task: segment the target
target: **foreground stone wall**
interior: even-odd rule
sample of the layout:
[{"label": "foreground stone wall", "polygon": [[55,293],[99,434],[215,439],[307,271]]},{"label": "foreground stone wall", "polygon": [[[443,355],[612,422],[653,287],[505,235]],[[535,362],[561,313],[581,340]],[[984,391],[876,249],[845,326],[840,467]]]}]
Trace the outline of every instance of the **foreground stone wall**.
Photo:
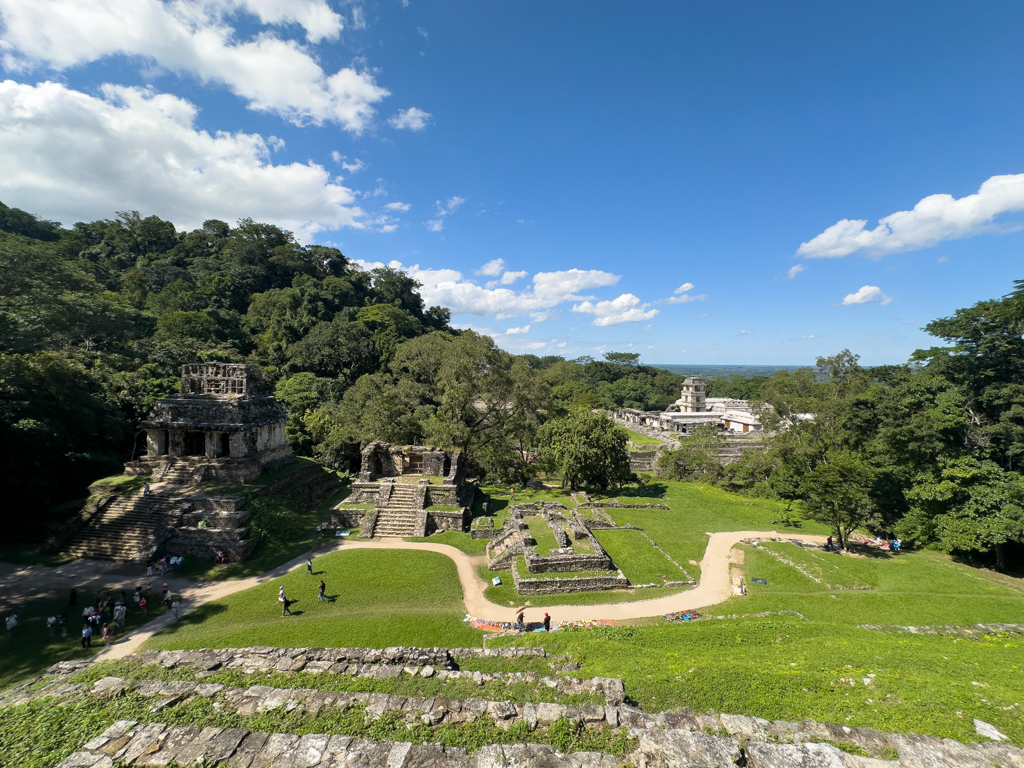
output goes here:
[{"label": "foreground stone wall", "polygon": [[609,576],[597,576],[539,579],[521,577],[515,567],[512,572],[515,586],[521,595],[545,595],[616,589],[625,589],[629,587],[629,582],[620,571],[609,572]]}]

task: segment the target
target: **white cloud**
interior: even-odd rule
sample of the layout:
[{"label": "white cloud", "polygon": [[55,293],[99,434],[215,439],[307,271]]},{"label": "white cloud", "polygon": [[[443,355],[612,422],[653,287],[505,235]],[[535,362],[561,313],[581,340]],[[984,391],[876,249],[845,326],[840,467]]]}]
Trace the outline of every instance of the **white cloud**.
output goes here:
[{"label": "white cloud", "polygon": [[796,264],[788,270],[787,275],[788,279],[793,279],[802,272],[806,270],[805,265],[801,264]]},{"label": "white cloud", "polygon": [[440,215],[445,215],[448,213],[454,213],[460,206],[466,202],[466,199],[460,196],[454,196],[449,198],[444,208],[441,209],[440,202],[438,203]]},{"label": "white cloud", "polygon": [[639,298],[630,293],[621,295],[613,300],[599,301],[595,303],[585,301],[572,307],[573,312],[584,313],[596,315],[590,325],[603,327],[612,326],[630,322],[639,322],[653,319],[659,313],[657,309],[647,310],[648,304],[640,304]]},{"label": "white cloud", "polygon": [[399,202],[392,202],[387,204],[383,207],[387,210],[393,211],[408,212],[411,208],[410,204]]},{"label": "white cloud", "polygon": [[841,304],[844,306],[864,304],[876,301],[882,305],[886,305],[892,301],[891,297],[884,294],[878,286],[864,285],[856,292],[847,295]]},{"label": "white cloud", "polygon": [[137,88],[103,85],[100,99],[49,81],[31,87],[8,80],[0,85],[0,199],[64,223],[109,217],[114,210],[132,209],[158,214],[184,229],[198,228],[205,219],[216,218],[231,222],[243,216],[281,225],[306,240],[317,231],[342,227],[367,228],[366,214],[355,204],[353,191],[335,182],[323,167],[314,163],[273,165],[267,143],[259,134],[219,132],[215,136],[195,128],[196,107],[184,99]]},{"label": "white cloud", "polygon": [[500,281],[502,285],[512,285],[518,280],[527,276],[529,273],[524,270],[519,271],[507,271],[502,274]]},{"label": "white cloud", "polygon": [[749,330],[741,330],[739,335],[753,335],[753,332]]},{"label": "white cloud", "polygon": [[377,84],[371,74],[348,66],[329,76],[311,53],[295,41],[280,38],[265,28],[249,40],[242,40],[226,18],[241,10],[257,17],[264,24],[300,23],[310,43],[336,39],[344,23],[323,0],[177,0],[167,3],[156,0],[0,0],[0,18],[4,27],[0,44],[6,69],[23,72],[41,66],[60,71],[118,54],[137,59],[147,67],[195,77],[202,83],[219,83],[247,102],[250,109],[275,113],[298,125],[333,122],[358,135],[369,126],[376,111],[372,106],[390,94]]},{"label": "white cloud", "polygon": [[668,303],[672,304],[683,303],[688,303],[696,301],[702,301],[706,299],[706,294],[699,294],[695,295],[687,294],[675,296],[667,298]]},{"label": "white cloud", "polygon": [[523,349],[540,349],[549,345],[545,342],[528,342],[521,345]]},{"label": "white cloud", "polygon": [[417,27],[416,29],[417,33],[421,35],[424,39],[429,39],[429,35],[427,31],[422,27]]},{"label": "white cloud", "polygon": [[529,332],[531,327],[530,325],[525,325],[527,326],[511,328],[507,329],[505,333],[508,335],[512,335],[525,334]]},{"label": "white cloud", "polygon": [[388,121],[389,125],[396,129],[406,129],[414,131],[421,131],[426,127],[431,117],[430,113],[415,107],[411,107],[394,114]]},{"label": "white cloud", "polygon": [[474,270],[474,273],[478,275],[496,277],[501,274],[505,267],[505,261],[499,257],[486,263],[478,270]]},{"label": "white cloud", "polygon": [[443,220],[437,219],[439,220],[429,220],[425,223],[428,230],[432,232],[439,232],[443,230],[444,224]]},{"label": "white cloud", "polygon": [[365,12],[362,6],[357,5],[352,8],[352,23],[353,29],[361,30],[362,29],[366,29],[367,25]]},{"label": "white cloud", "polygon": [[337,163],[341,164],[342,168],[349,173],[355,173],[365,169],[367,166],[362,160],[357,159],[352,162],[347,162],[347,156],[341,154],[336,150],[331,153],[332,160]]},{"label": "white cloud", "polygon": [[[419,265],[407,266],[395,260],[386,265],[404,271],[423,285],[419,292],[428,306],[439,305],[450,308],[454,315],[470,314],[479,316],[494,315],[499,319],[550,310],[562,303],[594,298],[578,295],[578,291],[614,284],[619,280],[619,276],[597,270],[575,270],[535,273],[531,287],[519,292],[506,288],[489,289],[464,280],[461,272],[449,269],[423,269]],[[355,261],[366,269],[385,265],[380,262]]]},{"label": "white cloud", "polygon": [[875,229],[866,230],[867,221],[843,219],[799,247],[797,254],[809,258],[840,258],[859,251],[875,256],[930,247],[944,241],[964,238],[987,232],[997,233],[1010,230],[993,222],[1000,214],[1024,211],[1024,174],[993,176],[984,182],[977,193],[957,199],[948,194],[936,194],[924,198],[910,211],[901,211],[882,218]]},{"label": "white cloud", "polygon": [[687,282],[675,289],[674,294],[678,294],[685,293],[691,290],[695,287],[694,284]]},{"label": "white cloud", "polygon": [[[543,322],[547,320],[560,318],[561,314],[561,310],[556,309],[534,312],[529,313],[532,320],[537,323]],[[576,328],[570,328],[569,331],[576,330]]]}]

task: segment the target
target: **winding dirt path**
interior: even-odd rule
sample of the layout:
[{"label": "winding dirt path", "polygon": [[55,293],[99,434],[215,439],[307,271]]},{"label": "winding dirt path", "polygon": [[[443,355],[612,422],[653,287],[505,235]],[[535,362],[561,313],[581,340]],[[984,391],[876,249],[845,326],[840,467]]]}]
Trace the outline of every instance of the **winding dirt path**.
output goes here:
[{"label": "winding dirt path", "polygon": [[[732,595],[729,571],[731,547],[744,539],[783,537],[775,531],[735,531],[708,534],[710,538],[702,561],[700,583],[693,589],[660,598],[621,603],[578,606],[555,606],[526,609],[526,621],[540,621],[546,611],[557,621],[626,620],[658,616],[670,613],[702,608],[722,602]],[[371,541],[340,541],[315,553],[317,558],[332,552],[374,549],[392,549],[428,551],[447,556],[455,562],[463,592],[465,609],[473,617],[491,621],[515,621],[514,608],[494,604],[483,596],[487,583],[478,576],[477,568],[486,562],[486,556],[471,556],[450,545],[410,542],[399,539],[382,539]],[[272,580],[304,565],[308,555],[304,555],[256,577],[232,581],[200,583],[180,590],[184,611],[191,610],[209,602]],[[174,621],[174,617],[167,613],[140,628],[125,639],[108,647],[97,655],[101,658],[120,658],[135,653],[148,638]],[[785,533],[785,537],[824,545],[826,537]]]}]

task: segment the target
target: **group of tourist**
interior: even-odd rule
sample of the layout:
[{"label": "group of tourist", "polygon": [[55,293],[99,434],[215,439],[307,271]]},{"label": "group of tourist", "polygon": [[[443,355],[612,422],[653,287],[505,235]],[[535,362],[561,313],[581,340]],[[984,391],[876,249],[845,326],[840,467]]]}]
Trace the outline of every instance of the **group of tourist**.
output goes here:
[{"label": "group of tourist", "polygon": [[[297,601],[288,599],[284,586],[280,585],[278,593],[278,601],[281,606],[281,616],[293,615],[289,607]],[[326,582],[322,579],[318,581],[317,594],[317,601],[330,602],[331,600],[326,595]],[[305,574],[309,575],[315,575],[313,568],[313,558],[309,557],[306,562]]]},{"label": "group of tourist", "polygon": [[184,556],[172,556],[168,554],[154,562],[147,563],[147,576],[152,577],[156,575],[162,576],[173,571],[180,572],[184,561]]},{"label": "group of tourist", "polygon": [[[902,542],[900,538],[896,537],[891,540],[885,539],[877,536],[872,539],[866,539],[863,543],[894,554],[898,554],[901,550]],[[830,552],[836,552],[841,551],[834,542],[833,537],[829,536],[825,545],[824,550]]]},{"label": "group of tourist", "polygon": [[[515,626],[518,632],[524,632],[529,628],[525,621],[525,609],[519,609],[516,619]],[[551,632],[551,618],[549,614],[545,612],[542,622],[543,631],[547,632]]]}]

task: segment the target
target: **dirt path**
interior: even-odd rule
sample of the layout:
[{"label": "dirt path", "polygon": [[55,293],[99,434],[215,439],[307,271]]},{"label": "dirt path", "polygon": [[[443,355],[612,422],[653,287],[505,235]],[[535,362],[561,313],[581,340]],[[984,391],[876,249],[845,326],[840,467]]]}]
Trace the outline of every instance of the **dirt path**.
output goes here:
[{"label": "dirt path", "polygon": [[[739,531],[709,534],[709,543],[701,563],[701,581],[694,589],[655,599],[613,604],[578,606],[556,606],[526,609],[526,621],[540,621],[544,612],[550,613],[555,621],[620,620],[637,619],[702,608],[722,602],[732,595],[729,569],[731,548],[742,539],[781,537],[777,532]],[[316,558],[331,552],[373,549],[397,549],[435,552],[451,558],[455,563],[462,588],[467,612],[474,617],[494,621],[513,621],[516,615],[511,607],[496,605],[485,598],[484,591],[488,584],[477,575],[477,568],[486,562],[486,556],[471,556],[449,545],[407,542],[400,539],[382,539],[374,541],[340,541],[316,552]],[[182,611],[191,610],[209,602],[272,580],[304,565],[308,556],[304,555],[257,577],[238,580],[184,585],[177,591],[182,595]],[[148,638],[175,620],[169,612],[138,629],[125,639],[103,650],[98,656],[102,658],[120,658],[135,653]],[[788,534],[784,537],[822,544],[826,537]]]}]

